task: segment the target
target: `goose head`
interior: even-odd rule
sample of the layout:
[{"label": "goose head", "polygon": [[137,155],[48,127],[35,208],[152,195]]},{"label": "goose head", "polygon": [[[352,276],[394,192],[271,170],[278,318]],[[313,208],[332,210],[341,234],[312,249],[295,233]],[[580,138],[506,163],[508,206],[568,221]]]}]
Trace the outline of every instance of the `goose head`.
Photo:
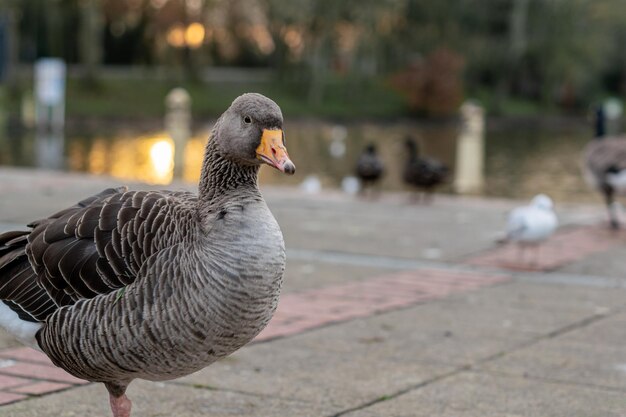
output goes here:
[{"label": "goose head", "polygon": [[531,206],[541,209],[546,210],[552,210],[554,205],[553,206],[553,202],[551,198],[544,194],[539,194],[534,197],[531,202]]},{"label": "goose head", "polygon": [[231,105],[222,115],[216,127],[214,138],[222,156],[234,161],[242,165],[259,165],[265,163],[289,175],[293,175],[296,167],[290,159],[286,149],[283,128],[283,117],[279,106],[272,100],[260,94],[252,93],[247,93],[235,99]]}]

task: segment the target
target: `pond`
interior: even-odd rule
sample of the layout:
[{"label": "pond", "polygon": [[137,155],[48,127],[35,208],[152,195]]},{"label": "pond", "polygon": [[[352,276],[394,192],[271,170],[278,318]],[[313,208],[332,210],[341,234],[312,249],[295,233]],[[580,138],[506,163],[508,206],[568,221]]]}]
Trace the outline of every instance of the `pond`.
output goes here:
[{"label": "pond", "polygon": [[[406,189],[401,179],[401,171],[406,159],[404,141],[408,135],[417,140],[424,154],[441,160],[454,170],[458,131],[458,126],[454,124],[421,123],[404,121],[396,123],[357,123],[345,125],[316,121],[295,121],[285,125],[289,153],[297,167],[296,176],[289,177],[269,168],[261,170],[261,183],[297,186],[309,175],[317,175],[323,187],[338,188],[343,178],[353,174],[355,163],[361,150],[369,143],[376,143],[386,167],[386,174],[379,186],[384,190],[396,191]],[[587,187],[580,173],[581,151],[591,136],[591,130],[583,120],[543,124],[534,121],[511,123],[488,122],[485,141],[485,185],[482,195],[512,198],[528,198],[540,192],[548,194],[558,201],[585,202],[599,202],[598,195]],[[27,133],[0,136],[0,165],[11,166],[36,167],[110,175],[122,179],[167,185],[173,178],[173,142],[164,131],[143,133],[118,128],[113,134],[71,134],[64,137],[60,135]],[[182,175],[185,181],[196,182],[199,176],[204,146],[209,134],[209,127],[196,131],[185,147]],[[446,185],[441,191],[452,192],[452,185]]]}]

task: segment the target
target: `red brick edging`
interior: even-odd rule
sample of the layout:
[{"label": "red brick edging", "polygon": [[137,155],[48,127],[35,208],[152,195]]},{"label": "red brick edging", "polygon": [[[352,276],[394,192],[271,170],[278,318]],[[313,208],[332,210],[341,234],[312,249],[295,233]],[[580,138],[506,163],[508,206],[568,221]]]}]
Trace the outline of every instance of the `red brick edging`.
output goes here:
[{"label": "red brick edging", "polygon": [[611,230],[604,224],[599,225],[572,228],[557,232],[554,236],[538,247],[538,258],[535,259],[535,248],[526,248],[525,261],[521,261],[519,255],[519,249],[516,244],[506,244],[483,252],[465,259],[463,263],[481,266],[489,266],[513,270],[532,271],[550,271],[584,258],[592,254],[608,250],[618,245],[626,243],[626,234]]},{"label": "red brick edging", "polygon": [[296,293],[287,294],[282,297],[275,315],[269,325],[255,340],[260,341],[293,334],[328,324],[372,315],[381,312],[408,306],[423,301],[442,298],[453,293],[462,292],[508,280],[509,276],[449,270],[421,269],[371,279]]},{"label": "red brick edging", "polygon": [[24,347],[0,351],[0,405],[25,399],[29,396],[36,396],[50,393],[87,383],[87,381],[81,380],[70,375],[61,369],[53,365],[45,354],[30,348]]}]

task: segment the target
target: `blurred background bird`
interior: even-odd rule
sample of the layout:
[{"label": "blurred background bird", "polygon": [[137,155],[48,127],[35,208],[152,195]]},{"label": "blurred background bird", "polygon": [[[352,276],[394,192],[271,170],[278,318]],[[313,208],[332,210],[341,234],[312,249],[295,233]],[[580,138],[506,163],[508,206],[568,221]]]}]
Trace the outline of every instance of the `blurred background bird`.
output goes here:
[{"label": "blurred background bird", "polygon": [[583,170],[586,181],[593,187],[601,192],[604,197],[608,212],[611,229],[619,229],[619,223],[615,195],[626,192],[626,136],[606,136],[606,114],[603,107],[599,106],[595,113],[595,137],[586,147],[583,153]]},{"label": "blurred background bird", "polygon": [[436,188],[442,184],[447,180],[449,172],[449,168],[437,159],[423,156],[420,155],[419,148],[416,142],[412,137],[408,136],[405,141],[405,145],[408,155],[403,173],[403,178],[404,182],[422,192],[422,201],[429,202],[432,200],[432,194]]},{"label": "blurred background bird", "polygon": [[509,214],[506,231],[507,235],[505,241],[517,243],[519,248],[518,257],[518,262],[523,263],[525,251],[527,247],[535,247],[535,257],[531,262],[537,265],[539,258],[539,248],[540,244],[548,239],[554,232],[559,224],[553,208],[554,207],[552,199],[544,194],[539,194],[532,199],[529,205],[516,208]]},{"label": "blurred background bird", "polygon": [[384,175],[384,165],[382,160],[377,153],[376,146],[373,144],[368,144],[359,157],[356,166],[355,172],[361,184],[360,192],[363,196],[367,193],[371,194],[375,192],[375,186]]}]

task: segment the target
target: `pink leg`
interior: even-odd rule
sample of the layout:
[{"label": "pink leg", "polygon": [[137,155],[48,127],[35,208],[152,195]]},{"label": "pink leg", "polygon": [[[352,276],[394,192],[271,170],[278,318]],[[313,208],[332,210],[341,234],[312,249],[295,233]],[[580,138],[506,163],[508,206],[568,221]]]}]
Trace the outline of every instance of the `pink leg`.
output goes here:
[{"label": "pink leg", "polygon": [[132,403],[125,394],[119,397],[115,397],[112,395],[110,395],[110,403],[111,409],[113,413],[113,417],[130,417],[131,407]]}]

